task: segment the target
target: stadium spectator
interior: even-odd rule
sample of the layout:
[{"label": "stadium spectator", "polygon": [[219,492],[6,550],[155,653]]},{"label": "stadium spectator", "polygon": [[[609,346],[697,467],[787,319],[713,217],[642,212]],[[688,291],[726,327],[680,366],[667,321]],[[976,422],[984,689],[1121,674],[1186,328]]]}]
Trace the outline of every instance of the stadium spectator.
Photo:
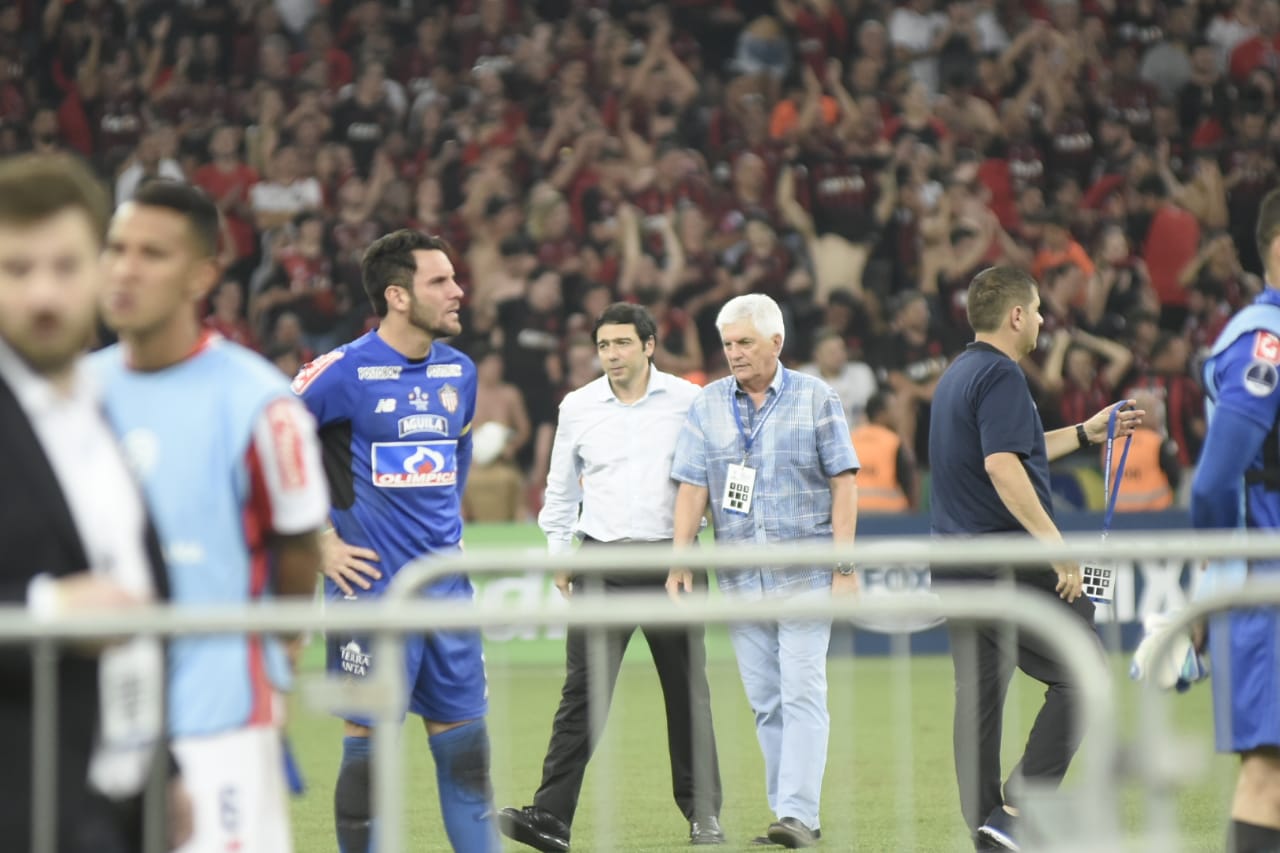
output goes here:
[{"label": "stadium spectator", "polygon": [[[561,415],[554,442],[546,499],[538,519],[552,554],[571,553],[576,540],[584,547],[641,542],[670,543],[676,487],[669,475],[676,442],[698,387],[657,370],[651,362],[656,346],[656,323],[644,308],[617,302],[598,316],[592,332],[607,375],[569,394],[561,404]],[[585,769],[598,741],[624,654],[635,626],[601,632],[570,628],[566,646],[566,679],[545,760],[541,782],[530,807],[502,809],[498,822],[505,835],[540,850],[567,851]],[[725,842],[718,820],[722,801],[701,626],[671,630],[641,626],[652,654],[665,698],[674,798],[689,826],[690,844],[701,845]],[[666,572],[581,577],[557,571],[554,584],[566,598],[579,594],[616,596],[663,589]],[[604,708],[593,708],[594,684],[604,683]],[[602,641],[603,660],[593,660],[593,641]]]},{"label": "stadium spectator", "polygon": [[[292,387],[315,416],[330,449],[353,474],[345,486],[351,498],[333,506],[325,556],[326,596],[333,601],[379,597],[402,566],[425,555],[457,552],[462,535],[462,502],[473,451],[472,425],[476,408],[475,367],[469,358],[440,340],[461,333],[460,310],[464,294],[442,240],[402,229],[378,239],[364,255],[363,276],[368,295],[382,320],[378,329],[313,361],[300,372]],[[438,632],[406,638],[407,709],[423,719],[435,763],[441,812],[450,844],[457,853],[498,853],[500,848],[491,799],[486,679],[479,631]],[[335,824],[339,848],[346,853],[368,850],[376,830],[370,795],[370,719],[345,711],[343,753],[334,796]],[[328,637],[329,669],[357,678],[369,676],[370,651],[366,637]],[[474,593],[466,576],[452,575],[438,580],[426,594],[439,599],[468,601]],[[431,440],[403,440],[411,436],[434,436]],[[401,416],[401,400],[413,411]]]},{"label": "stadium spectator", "polygon": [[948,362],[942,344],[931,322],[931,311],[927,298],[920,291],[909,290],[898,295],[890,309],[892,319],[887,333],[876,343],[868,360],[881,384],[890,388],[903,397],[904,411],[901,427],[904,440],[918,453],[917,458],[926,459],[930,406],[937,383]]},{"label": "stadium spectator", "polygon": [[[855,476],[859,466],[838,396],[820,380],[786,369],[779,360],[784,344],[783,314],[775,302],[761,294],[747,294],[728,301],[718,318],[731,375],[708,385],[695,399],[677,441],[671,475],[679,484],[674,510],[674,544],[685,549],[693,543],[709,506],[717,542],[779,542],[828,537],[837,545],[852,546],[857,521]],[[792,848],[812,846],[821,833],[819,809],[830,724],[826,701],[826,663],[830,621],[781,619],[773,624],[733,624],[730,634],[764,759],[768,806],[777,819],[767,829],[762,841]],[[834,569],[823,566],[770,568],[752,567],[717,572],[721,593],[745,600],[771,599],[784,608],[786,600],[854,592],[858,584],[852,565],[841,562]],[[673,599],[694,591],[693,575],[689,569],[674,568],[665,584]],[[786,466],[765,465],[765,459],[783,451],[793,463]]]},{"label": "stadium spectator", "polygon": [[1056,408],[1044,413],[1051,429],[1082,422],[1093,413],[1110,404],[1132,364],[1132,353],[1118,342],[1097,337],[1078,328],[1072,329],[1058,328],[1053,335],[1051,349],[1040,378],[1041,391],[1057,401]]},{"label": "stadium spectator", "polygon": [[149,179],[161,178],[169,180],[184,181],[185,175],[178,163],[172,158],[163,156],[165,137],[173,132],[168,128],[152,128],[143,134],[126,166],[117,179],[115,187],[116,204],[120,204],[132,198],[138,187]]},{"label": "stadium spectator", "polygon": [[476,348],[473,353],[477,371],[477,396],[475,417],[473,421],[476,449],[463,500],[465,520],[479,522],[507,522],[524,520],[525,514],[523,506],[524,491],[522,474],[515,462],[517,454],[531,439],[532,431],[522,396],[518,388],[502,380],[504,369],[501,353],[494,349]]},{"label": "stadium spectator", "polygon": [[256,343],[257,339],[243,313],[244,301],[244,288],[240,281],[227,278],[214,288],[209,300],[211,311],[204,319],[205,326],[220,334],[224,338],[249,349],[258,349]]},{"label": "stadium spectator", "polygon": [[[104,252],[103,320],[120,336],[120,343],[95,354],[93,363],[110,420],[125,440],[145,440],[153,452],[134,461],[165,548],[175,603],[188,605],[243,604],[279,597],[311,598],[320,564],[319,532],[326,522],[327,488],[313,421],[289,392],[286,381],[260,357],[210,333],[201,326],[197,308],[217,281],[218,212],[204,191],[177,182],[154,181],[142,186],[113,216]],[[279,692],[289,686],[289,663],[279,638],[233,635],[173,639],[167,702],[169,726],[195,809],[194,849],[292,850],[280,728],[283,723]],[[221,818],[228,798],[238,803],[238,821]]]},{"label": "stadium spectator", "polygon": [[1134,378],[1125,393],[1130,396],[1140,390],[1150,391],[1164,403],[1168,435],[1177,443],[1180,463],[1185,467],[1190,467],[1198,456],[1206,429],[1203,392],[1189,371],[1191,357],[1190,344],[1185,336],[1163,331],[1155,340],[1148,355],[1146,369]]},{"label": "stadium spectator", "polygon": [[[159,544],[123,451],[102,412],[100,398],[80,355],[93,326],[99,285],[99,250],[109,205],[107,195],[85,167],[67,157],[37,155],[0,162],[0,436],[0,455],[7,473],[0,485],[6,509],[1,530],[0,591],[6,604],[23,604],[35,616],[72,618],[85,611],[119,611],[167,597],[169,587]],[[53,679],[58,698],[53,726],[58,755],[38,759],[54,763],[56,788],[51,791],[52,849],[72,853],[141,847],[117,817],[140,808],[140,794],[166,736],[160,724],[164,677],[161,652],[155,640],[137,639],[109,650],[85,644],[59,656]],[[4,665],[1,708],[4,757],[15,777],[0,805],[0,829],[7,845],[29,851],[42,828],[33,825],[33,798],[42,795],[30,774],[37,726],[33,714],[53,712],[37,701],[30,658],[19,653]],[[176,780],[171,782],[171,848],[184,844],[191,832],[189,803]],[[121,801],[117,814],[107,797]]]},{"label": "stadium spectator", "polygon": [[813,349],[814,362],[799,367],[800,371],[819,378],[833,389],[840,398],[849,425],[854,428],[862,424],[867,403],[877,390],[877,383],[874,371],[865,363],[850,359],[845,342],[839,333],[831,330],[822,330],[815,338]]}]

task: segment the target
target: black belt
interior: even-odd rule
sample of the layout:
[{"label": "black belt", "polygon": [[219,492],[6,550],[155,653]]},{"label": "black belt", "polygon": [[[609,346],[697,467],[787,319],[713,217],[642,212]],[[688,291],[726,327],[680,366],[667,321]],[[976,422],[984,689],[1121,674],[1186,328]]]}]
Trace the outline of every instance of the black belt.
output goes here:
[{"label": "black belt", "polygon": [[673,540],[669,538],[665,539],[655,540],[622,539],[605,541],[596,539],[584,534],[582,538],[582,544],[601,545],[668,545],[672,544]]}]

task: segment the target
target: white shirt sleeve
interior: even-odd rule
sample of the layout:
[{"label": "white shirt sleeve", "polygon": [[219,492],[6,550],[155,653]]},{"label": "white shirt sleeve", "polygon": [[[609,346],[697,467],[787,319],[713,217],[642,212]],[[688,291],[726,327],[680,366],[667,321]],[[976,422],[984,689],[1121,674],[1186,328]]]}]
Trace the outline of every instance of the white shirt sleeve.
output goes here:
[{"label": "white shirt sleeve", "polygon": [[329,497],[314,420],[301,401],[291,397],[282,397],[271,402],[263,408],[254,426],[252,442],[248,457],[251,481],[251,503],[266,515],[261,520],[267,529],[276,534],[291,535],[320,529],[326,523],[329,507]]},{"label": "white shirt sleeve", "polygon": [[579,517],[579,507],[582,499],[581,468],[575,448],[573,416],[570,410],[562,405],[553,445],[543,506],[538,517],[539,526],[547,537],[549,554],[568,553],[573,548],[575,528]]}]

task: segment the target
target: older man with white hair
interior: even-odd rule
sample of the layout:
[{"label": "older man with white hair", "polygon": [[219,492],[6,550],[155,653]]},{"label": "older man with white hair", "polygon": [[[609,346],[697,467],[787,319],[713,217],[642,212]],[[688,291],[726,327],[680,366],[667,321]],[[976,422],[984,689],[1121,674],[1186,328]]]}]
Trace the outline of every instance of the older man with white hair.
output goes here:
[{"label": "older man with white hair", "polygon": [[[706,386],[694,401],[676,444],[671,476],[679,483],[674,514],[675,547],[691,545],[709,503],[718,542],[763,544],[822,539],[850,545],[856,530],[856,472],[859,466],[839,396],[820,379],[787,369],[778,361],[784,339],[783,316],[776,302],[762,294],[745,294],[729,301],[716,317],[731,375]],[[784,619],[768,624],[735,624],[729,629],[745,691],[755,715],[757,734],[764,757],[768,803],[777,818],[760,841],[792,848],[812,846],[820,836],[819,804],[830,726],[827,704],[826,657],[830,633],[830,620]],[[717,580],[723,594],[744,599],[796,599],[855,591],[858,580],[850,564],[813,566],[758,566],[718,571]],[[693,590],[692,572],[678,567],[670,572],[666,586],[673,598]]]}]

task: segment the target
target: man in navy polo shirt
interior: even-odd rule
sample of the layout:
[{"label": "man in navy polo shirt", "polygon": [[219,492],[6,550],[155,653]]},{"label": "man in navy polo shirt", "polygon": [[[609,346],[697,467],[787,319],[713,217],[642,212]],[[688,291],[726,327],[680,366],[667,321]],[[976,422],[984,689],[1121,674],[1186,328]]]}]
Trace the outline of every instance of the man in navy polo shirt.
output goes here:
[{"label": "man in navy polo shirt", "polygon": [[[968,288],[967,313],[976,338],[942,375],[935,392],[929,442],[932,471],[932,529],[936,536],[1024,532],[1046,542],[1062,541],[1054,520],[1049,487],[1049,461],[1105,439],[1110,406],[1080,424],[1046,433],[1018,361],[1035,348],[1042,321],[1036,281],[1024,271],[1010,267],[992,267],[977,274]],[[1082,736],[1077,722],[1076,687],[1055,652],[1030,637],[1010,633],[1008,625],[956,625],[949,628],[956,683],[955,758],[962,813],[980,849],[1019,849],[1017,799],[1022,781],[1055,784],[1063,777]],[[1015,666],[1047,686],[1045,702],[1032,727],[1025,753],[1001,791],[1000,748],[1004,698]],[[1056,596],[1092,629],[1095,606],[1082,593],[1081,572],[1077,563],[1061,563],[1020,572],[1015,579],[1020,587]],[[977,568],[947,575],[947,580],[994,584],[998,570]],[[1141,421],[1142,411],[1128,410],[1118,416],[1117,434],[1128,435]]]}]

